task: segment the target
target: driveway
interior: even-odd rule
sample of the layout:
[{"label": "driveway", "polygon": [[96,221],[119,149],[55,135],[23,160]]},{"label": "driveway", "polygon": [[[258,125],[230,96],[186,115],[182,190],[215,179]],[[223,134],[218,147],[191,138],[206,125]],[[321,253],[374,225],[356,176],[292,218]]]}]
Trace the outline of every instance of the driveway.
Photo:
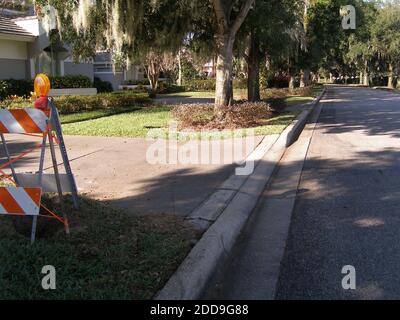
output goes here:
[{"label": "driveway", "polygon": [[[229,144],[225,145],[223,141],[217,140],[210,143],[208,150],[216,149],[221,158],[207,159],[200,163],[184,164],[180,162],[169,164],[150,164],[146,155],[147,151],[155,142],[144,139],[109,137],[66,136],[65,140],[79,192],[122,208],[133,214],[173,214],[185,216],[193,210],[203,201],[226,179],[232,174],[237,165],[229,161],[229,157],[224,158],[225,150],[229,154]],[[8,145],[13,156],[32,147],[40,139],[18,135],[7,135]],[[16,172],[35,172],[38,168],[39,152],[36,152],[16,163]],[[233,148],[243,146],[247,143],[257,145],[263,137],[249,137],[232,141]],[[175,147],[173,144],[167,145],[167,154],[175,152],[185,145],[185,142],[180,142]],[[52,172],[50,154],[48,149],[45,164],[47,174]],[[243,160],[251,150],[247,150],[243,147],[242,151],[236,159]],[[0,146],[0,163],[4,162],[4,153]],[[198,152],[201,156],[203,148]],[[277,136],[270,136],[272,140]]]}]

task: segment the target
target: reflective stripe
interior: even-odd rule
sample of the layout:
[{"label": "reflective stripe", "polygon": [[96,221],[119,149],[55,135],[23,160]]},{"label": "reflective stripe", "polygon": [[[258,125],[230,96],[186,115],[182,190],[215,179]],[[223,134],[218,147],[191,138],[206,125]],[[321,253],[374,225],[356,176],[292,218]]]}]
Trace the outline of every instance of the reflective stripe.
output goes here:
[{"label": "reflective stripe", "polygon": [[0,110],[0,133],[41,133],[46,132],[48,118],[46,114],[42,111],[37,109],[31,108],[22,109],[6,110],[4,109]]},{"label": "reflective stripe", "polygon": [[16,201],[18,204],[22,209],[25,214],[33,215],[37,215],[39,212],[39,208],[38,206],[26,192],[23,188],[8,187],[7,190]]},{"label": "reflective stripe", "polygon": [[0,214],[4,214],[2,215],[7,214],[7,212],[4,207],[0,204]]},{"label": "reflective stripe", "polygon": [[31,118],[42,131],[43,132],[45,132],[47,127],[47,122],[48,118],[43,111],[37,109],[31,108],[27,108],[26,111]]},{"label": "reflective stripe", "polygon": [[7,129],[9,133],[25,133],[25,131],[15,118],[12,115],[9,110],[0,110],[0,121]]},{"label": "reflective stripe", "polygon": [[41,188],[33,188],[11,187],[0,187],[0,214],[28,215],[39,215],[40,210]]}]

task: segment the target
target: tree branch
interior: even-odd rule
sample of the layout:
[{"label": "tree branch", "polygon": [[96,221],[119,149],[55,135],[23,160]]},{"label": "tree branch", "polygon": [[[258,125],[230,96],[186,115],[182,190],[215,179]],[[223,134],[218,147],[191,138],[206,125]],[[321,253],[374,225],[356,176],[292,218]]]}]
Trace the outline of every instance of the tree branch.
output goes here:
[{"label": "tree branch", "polygon": [[223,1],[225,0],[213,0],[213,5],[217,20],[217,23],[220,33],[224,33],[225,31],[229,29],[229,23],[228,18],[224,9],[224,6]]},{"label": "tree branch", "polygon": [[239,29],[244,21],[252,5],[254,4],[255,0],[245,0],[240,10],[238,15],[232,25],[230,29],[230,33],[231,37],[234,37],[237,33]]}]

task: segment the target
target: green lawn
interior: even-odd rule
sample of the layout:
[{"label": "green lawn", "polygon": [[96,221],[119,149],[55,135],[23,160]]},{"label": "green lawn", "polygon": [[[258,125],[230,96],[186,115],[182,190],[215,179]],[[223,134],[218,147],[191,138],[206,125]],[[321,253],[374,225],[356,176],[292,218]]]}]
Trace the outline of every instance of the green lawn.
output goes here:
[{"label": "green lawn", "polygon": [[[171,118],[170,111],[172,107],[166,106],[160,106],[156,107],[147,107],[134,111],[100,117],[98,111],[83,112],[75,118],[76,122],[71,122],[75,115],[62,115],[61,119],[64,134],[71,135],[107,136],[134,137],[145,137],[150,129],[163,128],[167,126]],[[85,121],[80,121],[79,118],[85,119]]]},{"label": "green lawn", "polygon": [[[308,97],[294,96],[290,96],[285,99],[286,103],[290,106],[297,104],[303,104],[312,101],[318,94],[322,92],[324,86],[320,85],[313,86],[312,96]],[[166,97],[180,97],[203,98],[214,98],[214,91],[199,91],[197,92],[187,92],[167,94],[157,96],[161,98]],[[247,99],[247,89],[234,89],[234,97],[238,100],[243,99]],[[264,97],[268,96],[266,92],[264,91],[260,93]]]},{"label": "green lawn", "polygon": [[[83,113],[75,118],[76,122],[72,123],[73,115],[60,116],[63,124],[63,132],[67,135],[109,136],[140,138],[146,137],[150,130],[152,130],[152,137],[161,137],[165,138],[168,130],[168,125],[172,119],[170,113],[171,107],[166,106],[146,108],[131,112],[97,118],[100,114],[96,112],[90,112]],[[255,135],[261,135],[276,134],[282,132],[291,121],[296,117],[297,113],[293,112],[285,112],[269,120],[266,125],[250,129],[255,131]],[[183,133],[178,135],[178,140],[196,139],[200,136],[196,133],[190,134]],[[220,138],[222,135],[214,131],[202,137],[215,138]],[[236,130],[234,134],[241,135],[247,135],[250,131]],[[94,119],[86,120],[93,113]],[[81,122],[80,119],[86,119]]]},{"label": "green lawn", "polygon": [[74,123],[83,121],[96,119],[106,117],[117,114],[126,113],[130,112],[131,111],[135,111],[141,109],[141,107],[139,106],[133,106],[131,107],[127,107],[115,109],[106,109],[90,111],[73,113],[71,114],[62,115],[61,118],[61,123],[63,124]]},{"label": "green lawn", "polygon": [[[154,295],[165,283],[185,257],[191,248],[189,241],[197,236],[181,219],[169,216],[141,217],[129,215],[122,211],[113,209],[98,201],[82,198],[80,202],[80,210],[73,210],[71,199],[67,199],[66,207],[70,218],[70,236],[66,235],[61,224],[50,223],[50,219],[38,218],[38,237],[34,245],[30,245],[29,238],[15,231],[10,216],[0,217],[0,253],[1,257],[0,272],[0,299],[151,299]],[[41,286],[41,268],[46,265],[53,265],[56,270],[56,290],[43,290]],[[17,217],[20,232],[30,229],[31,217]]]},{"label": "green lawn", "polygon": [[286,104],[289,106],[291,106],[299,104],[304,104],[313,101],[314,97],[305,97],[297,96],[293,96],[285,99]]},{"label": "green lawn", "polygon": [[[170,111],[172,106],[160,106],[146,107],[134,106],[130,108],[117,109],[116,111],[106,110],[99,110],[66,115],[61,115],[61,120],[65,134],[70,135],[105,136],[110,136],[140,138],[147,137],[149,130],[152,130],[152,136],[165,137],[169,124],[172,119]],[[269,120],[267,124],[261,127],[253,128],[256,135],[261,135],[276,134],[282,132],[291,121],[297,116],[297,112],[286,112]],[[322,90],[323,86],[316,86],[313,90],[313,96],[308,97],[294,96],[290,96],[285,99],[288,106],[307,103],[313,100]],[[200,97],[213,96],[214,92],[186,92],[167,95],[169,96]],[[196,134],[183,134],[178,136],[178,139],[196,138],[200,135]],[[219,138],[218,133],[210,132],[210,138]],[[244,130],[237,130],[241,135]]]}]

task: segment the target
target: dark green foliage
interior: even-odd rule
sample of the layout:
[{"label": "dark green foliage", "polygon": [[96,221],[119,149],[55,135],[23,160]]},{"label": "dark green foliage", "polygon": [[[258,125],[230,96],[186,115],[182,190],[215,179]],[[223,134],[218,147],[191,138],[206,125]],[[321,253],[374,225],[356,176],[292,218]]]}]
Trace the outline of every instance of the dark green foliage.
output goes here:
[{"label": "dark green foliage", "polygon": [[[54,99],[57,107],[61,114],[66,114],[85,111],[120,108],[129,107],[140,104],[144,104],[150,102],[147,93],[136,93],[128,91],[121,93],[105,93],[92,96],[69,96],[55,97]],[[3,106],[9,108],[20,108],[32,106],[32,101],[26,100],[18,101],[8,100],[3,101]]]},{"label": "dark green foliage", "polygon": [[150,84],[148,79],[143,79],[145,80],[130,80],[124,81],[123,85],[141,85],[145,86]]},{"label": "dark green foliage", "polygon": [[6,99],[7,97],[15,95],[21,97],[29,97],[31,92],[33,91],[33,81],[9,79],[10,80],[0,80],[0,100]]},{"label": "dark green foliage", "polygon": [[172,84],[165,82],[161,82],[159,85],[158,89],[158,93],[163,94],[177,93],[186,91],[185,86],[180,86]]},{"label": "dark green foliage", "polygon": [[215,79],[207,79],[205,80],[194,80],[188,81],[185,85],[187,91],[215,91],[216,81]]},{"label": "dark green foliage", "polygon": [[112,84],[110,82],[101,80],[100,78],[96,77],[95,76],[93,86],[96,88],[98,93],[103,93],[112,92],[113,90]]},{"label": "dark green foliage", "polygon": [[93,85],[89,77],[81,75],[69,75],[65,76],[61,76],[51,77],[50,79],[51,83],[51,87],[55,89],[72,88],[91,88]]},{"label": "dark green foliage", "polygon": [[[34,89],[33,84],[33,80],[21,80],[9,79],[7,80],[0,80],[0,100],[3,100],[10,96],[26,97],[30,96]],[[91,88],[93,85],[91,81],[88,77],[81,75],[67,75],[69,76],[51,77],[50,79],[51,83],[51,87],[55,89],[74,88]]]}]

